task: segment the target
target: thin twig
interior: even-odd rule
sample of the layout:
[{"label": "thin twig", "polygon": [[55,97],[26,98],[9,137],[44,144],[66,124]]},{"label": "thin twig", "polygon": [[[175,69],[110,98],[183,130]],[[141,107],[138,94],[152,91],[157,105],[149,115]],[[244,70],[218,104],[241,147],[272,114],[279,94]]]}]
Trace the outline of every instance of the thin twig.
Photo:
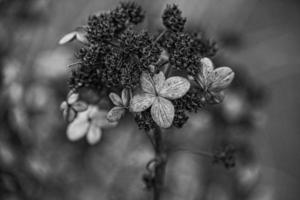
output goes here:
[{"label": "thin twig", "polygon": [[177,148],[172,150],[174,151],[172,152],[181,151],[182,151],[190,153],[197,155],[208,157],[212,157],[215,156],[211,153],[206,151],[197,150],[199,151],[194,151],[187,149],[181,148]]}]

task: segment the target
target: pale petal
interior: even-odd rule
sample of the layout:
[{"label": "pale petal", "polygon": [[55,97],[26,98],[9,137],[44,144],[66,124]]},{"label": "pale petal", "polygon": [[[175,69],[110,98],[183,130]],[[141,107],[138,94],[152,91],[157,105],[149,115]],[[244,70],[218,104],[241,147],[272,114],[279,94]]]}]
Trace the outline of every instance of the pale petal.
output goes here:
[{"label": "pale petal", "polygon": [[121,93],[122,98],[123,106],[128,106],[129,101],[130,97],[130,89],[125,88],[125,89],[122,90],[122,95]]},{"label": "pale petal", "polygon": [[130,109],[134,112],[141,112],[145,110],[151,106],[154,101],[156,97],[154,95],[147,93],[141,93],[143,94],[138,94],[133,97],[130,102]]},{"label": "pale petal", "polygon": [[202,66],[201,67],[201,71],[198,75],[197,79],[196,80],[199,84],[201,87],[201,88],[205,89],[207,88],[209,83],[208,82],[208,78],[211,72],[212,73],[214,69],[214,67],[212,61],[208,58],[202,58],[201,61]]},{"label": "pale petal", "polygon": [[212,60],[206,57],[205,57],[201,59],[202,67],[202,71],[205,76],[209,75],[209,73],[211,73],[214,69],[214,65],[212,61],[210,61]]},{"label": "pale petal", "polygon": [[88,44],[89,42],[86,36],[87,36],[87,33],[83,31],[78,31],[76,34],[76,39],[80,42],[84,44]]},{"label": "pale petal", "polygon": [[186,79],[182,77],[176,76],[175,76],[167,79],[164,83],[161,90],[159,91],[159,95],[170,99],[176,99],[181,97],[184,96],[189,89],[190,87],[190,82]]},{"label": "pale petal", "polygon": [[217,92],[222,90],[229,86],[232,81],[234,77],[234,72],[228,67],[222,67],[215,69],[212,74],[209,76],[210,84],[209,89],[212,91]]},{"label": "pale petal", "polygon": [[122,100],[119,95],[118,95],[115,93],[111,93],[110,92],[109,97],[114,105],[118,106],[122,106],[123,104]]},{"label": "pale petal", "polygon": [[79,96],[79,94],[77,93],[70,93],[68,94],[67,103],[69,104],[73,104],[78,100]]},{"label": "pale petal", "polygon": [[154,83],[156,91],[160,91],[165,81],[165,76],[163,72],[161,70],[159,73],[154,75],[153,78]]},{"label": "pale petal", "polygon": [[115,107],[113,108],[108,112],[106,117],[108,121],[115,122],[115,121],[119,121],[122,116],[123,116],[125,112],[125,108],[121,107]]},{"label": "pale petal", "polygon": [[61,45],[63,45],[67,43],[72,42],[76,37],[76,32],[74,31],[72,32],[71,32],[65,35],[60,39],[58,43]]},{"label": "pale petal", "polygon": [[77,112],[71,108],[69,106],[67,109],[63,110],[63,116],[64,120],[70,123],[71,122],[76,118],[77,114]]},{"label": "pale petal", "polygon": [[79,101],[75,102],[73,105],[72,103],[72,108],[78,112],[81,112],[87,110],[88,106],[88,104],[82,101]]},{"label": "pale petal", "polygon": [[68,140],[74,141],[79,139],[83,137],[87,132],[90,124],[89,123],[87,119],[87,113],[85,112],[81,113],[80,113],[76,119],[71,123],[69,125],[67,129],[67,137],[70,139]]},{"label": "pale petal", "polygon": [[88,116],[91,120],[92,118],[92,121],[101,121],[106,120],[106,117],[107,111],[101,110],[96,106],[89,106],[88,111]]},{"label": "pale petal", "polygon": [[60,110],[63,111],[67,109],[68,107],[68,105],[66,101],[63,101],[60,106]]},{"label": "pale petal", "polygon": [[171,126],[174,118],[174,107],[172,103],[168,100],[164,98],[160,97],[158,97],[154,102],[151,108],[151,114],[154,121],[155,121],[157,125],[163,128],[167,128]]},{"label": "pale petal", "polygon": [[154,83],[150,74],[145,72],[143,72],[140,78],[141,86],[144,92],[150,93],[151,94],[155,94],[155,92]]},{"label": "pale petal", "polygon": [[87,136],[87,140],[89,144],[93,145],[97,143],[101,138],[102,134],[102,131],[100,127],[93,125],[91,125],[88,131]]}]

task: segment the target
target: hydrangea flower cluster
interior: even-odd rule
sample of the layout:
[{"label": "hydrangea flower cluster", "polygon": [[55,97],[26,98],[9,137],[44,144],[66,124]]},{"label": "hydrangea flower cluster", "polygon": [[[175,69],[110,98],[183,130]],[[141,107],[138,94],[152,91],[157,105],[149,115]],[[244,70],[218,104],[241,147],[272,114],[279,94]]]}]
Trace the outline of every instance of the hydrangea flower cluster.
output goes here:
[{"label": "hydrangea flower cluster", "polygon": [[[98,104],[84,106],[81,100],[79,101],[82,108],[77,109],[79,103],[69,98],[62,106],[63,111],[71,124],[67,135],[74,140],[87,134],[89,143],[94,144],[93,138],[99,139],[99,131],[94,128],[99,126],[91,126],[87,124],[98,124],[89,118],[91,111],[93,116],[98,116],[97,112],[101,113],[106,112],[107,123],[116,124],[126,112],[132,113],[139,128],[147,131],[157,128],[181,127],[188,121],[188,112],[197,112],[207,104],[220,103],[224,96],[222,91],[230,84],[234,77],[234,72],[228,67],[215,68],[210,58],[216,54],[215,43],[194,33],[185,32],[186,18],[182,17],[182,13],[176,5],[167,5],[162,15],[162,22],[165,28],[161,33],[153,34],[146,31],[137,31],[137,26],[144,21],[145,13],[140,6],[131,2],[122,2],[116,8],[106,12],[97,13],[90,16],[86,25],[78,28],[62,37],[59,43],[64,44],[73,41],[81,43],[83,47],[76,53],[78,61],[71,69],[71,76],[69,82],[70,90],[77,96],[82,88],[92,90],[99,95],[101,101],[109,101],[114,106],[103,110],[95,108]],[[70,131],[79,124],[83,126],[82,131],[73,137]],[[65,114],[71,109],[71,116]]]}]

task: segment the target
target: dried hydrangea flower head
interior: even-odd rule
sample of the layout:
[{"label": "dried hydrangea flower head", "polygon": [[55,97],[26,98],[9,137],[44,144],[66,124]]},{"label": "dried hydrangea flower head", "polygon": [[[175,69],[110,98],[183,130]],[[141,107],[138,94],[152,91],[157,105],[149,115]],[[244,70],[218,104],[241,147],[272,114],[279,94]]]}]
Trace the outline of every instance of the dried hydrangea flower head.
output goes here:
[{"label": "dried hydrangea flower head", "polygon": [[[106,12],[99,12],[90,16],[87,23],[64,36],[58,43],[65,44],[72,41],[79,41],[83,46],[76,55],[79,61],[71,68],[71,76],[69,82],[70,89],[80,93],[80,89],[85,88],[96,92],[102,101],[110,102],[114,105],[109,108],[102,108],[108,121],[116,123],[128,112],[134,116],[136,122],[141,129],[149,130],[157,128],[181,127],[188,121],[188,112],[196,112],[202,109],[205,105],[210,103],[208,96],[222,96],[222,90],[228,86],[234,77],[234,73],[229,67],[214,68],[210,58],[215,54],[216,50],[214,43],[205,38],[203,34],[187,33],[184,28],[186,21],[177,5],[168,5],[162,13],[162,24],[166,27],[160,34],[152,34],[146,31],[136,31],[135,26],[144,21],[145,13],[138,4],[130,2],[122,2],[116,8]],[[70,104],[64,103],[63,110],[71,108]],[[97,101],[89,106],[98,106]],[[193,77],[192,81],[187,77]],[[198,86],[193,81],[197,82]]]},{"label": "dried hydrangea flower head", "polygon": [[[98,95],[97,101],[84,100],[89,104],[88,109],[77,114],[67,128],[67,135],[70,140],[75,141],[86,136],[88,143],[95,144],[101,139],[103,128],[116,126],[126,112],[131,114],[140,129],[144,129],[153,147],[155,157],[147,163],[148,174],[143,177],[148,189],[153,189],[153,200],[159,200],[164,177],[164,172],[167,161],[166,145],[162,135],[162,129],[173,127],[180,128],[189,120],[188,113],[200,111],[206,104],[219,103],[223,100],[223,90],[230,84],[234,77],[234,72],[228,67],[222,67],[214,69],[211,59],[216,53],[215,43],[205,38],[203,34],[190,33],[185,31],[185,25],[186,21],[177,5],[167,5],[162,15],[162,23],[165,27],[163,31],[157,34],[153,34],[145,30],[137,32],[136,25],[143,22],[145,14],[141,7],[134,3],[126,2],[107,12],[101,12],[90,16],[87,24],[64,36],[58,43],[65,44],[72,41],[79,41],[83,46],[76,55],[78,61],[71,68],[71,75],[69,81],[70,90],[84,96],[81,91],[86,90]],[[229,151],[222,154],[216,154],[215,160],[223,163],[227,166],[232,166],[233,152]],[[74,101],[67,100],[62,107],[64,112],[71,109],[76,111]]]}]

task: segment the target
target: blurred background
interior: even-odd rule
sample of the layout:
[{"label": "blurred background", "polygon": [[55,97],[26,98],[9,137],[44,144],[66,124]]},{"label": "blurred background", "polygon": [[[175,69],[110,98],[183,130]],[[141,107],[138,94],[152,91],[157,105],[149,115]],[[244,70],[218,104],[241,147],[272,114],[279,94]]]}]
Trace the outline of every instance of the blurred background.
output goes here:
[{"label": "blurred background", "polygon": [[[193,152],[202,151],[212,151],[223,145],[232,144],[238,149],[236,168],[226,170],[223,166],[212,164],[212,160],[186,151],[174,151],[170,150],[166,176],[166,188],[163,199],[248,200],[298,200],[300,195],[300,124],[300,95],[299,91],[300,77],[300,23],[299,2],[295,0],[282,1],[278,0],[179,0],[175,1],[157,0],[136,0],[146,11],[146,19],[142,27],[154,32],[162,28],[160,14],[167,3],[177,3],[187,18],[187,29],[197,32],[202,32],[209,38],[216,41],[219,50],[214,60],[217,65],[228,65],[236,71],[236,78],[221,105],[211,107],[191,116],[189,123],[183,129],[167,131],[166,137],[171,146],[188,149]],[[57,199],[88,200],[101,199],[118,200],[150,199],[151,195],[145,188],[141,177],[146,172],[145,165],[154,156],[151,147],[144,133],[137,129],[136,125],[130,117],[126,117],[116,128],[105,131],[102,139],[99,144],[90,147],[85,140],[74,142],[68,141],[65,132],[67,124],[63,121],[59,108],[60,103],[65,99],[67,92],[68,65],[75,62],[74,45],[58,46],[57,42],[64,34],[85,23],[89,15],[98,11],[114,8],[117,4],[118,0],[63,0],[59,1],[47,0],[0,0],[0,160],[0,199],[8,200]]]}]

